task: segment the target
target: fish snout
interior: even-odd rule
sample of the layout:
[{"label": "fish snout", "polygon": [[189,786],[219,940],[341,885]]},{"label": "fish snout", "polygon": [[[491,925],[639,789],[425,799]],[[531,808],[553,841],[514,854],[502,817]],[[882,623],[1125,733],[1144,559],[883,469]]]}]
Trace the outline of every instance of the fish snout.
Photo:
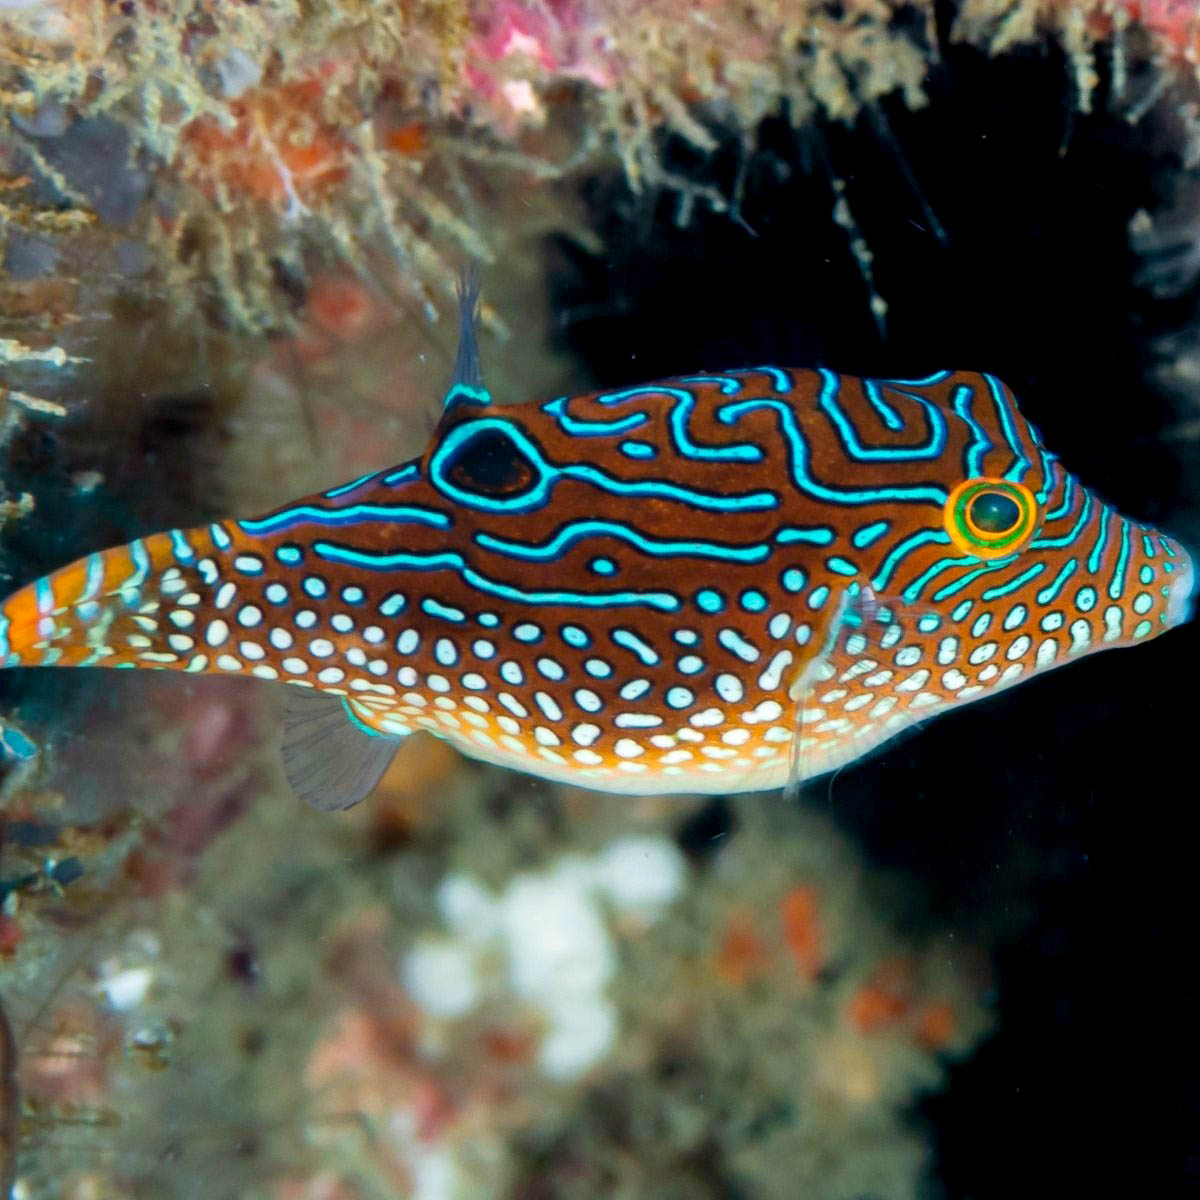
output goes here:
[{"label": "fish snout", "polygon": [[1166,612],[1166,621],[1168,626],[1175,626],[1187,622],[1191,617],[1195,608],[1195,567],[1191,556],[1184,552],[1175,560],[1175,569],[1169,587]]}]

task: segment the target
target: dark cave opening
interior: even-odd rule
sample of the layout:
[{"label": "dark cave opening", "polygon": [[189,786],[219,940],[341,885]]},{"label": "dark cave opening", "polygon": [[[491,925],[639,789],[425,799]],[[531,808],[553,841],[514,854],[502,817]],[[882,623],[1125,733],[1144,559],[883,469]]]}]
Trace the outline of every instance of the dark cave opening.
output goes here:
[{"label": "dark cave opening", "polygon": [[[1164,338],[1195,327],[1195,279],[1157,298],[1139,284],[1146,265],[1130,248],[1129,225],[1140,209],[1155,214],[1185,178],[1170,115],[1130,123],[1104,81],[1091,114],[1075,112],[1069,64],[1059,53],[1028,51],[997,59],[951,44],[929,84],[930,106],[915,113],[889,102],[856,123],[797,133],[783,119],[766,122],[752,151],[733,142],[710,164],[674,144],[665,151],[670,168],[743,190],[736,218],[697,206],[686,228],[673,225],[677,196],[631,195],[615,176],[592,181],[589,210],[608,253],[600,260],[557,242],[549,268],[562,341],[604,386],[760,362],[830,366],[857,375],[908,376],[948,367],[996,372],[1015,390],[1025,413],[1068,466],[1124,511],[1162,524],[1194,546],[1200,538],[1200,448],[1170,433],[1182,414],[1154,375]],[[805,790],[880,863],[916,875],[927,896],[927,917],[994,945],[996,1033],[915,1116],[933,1130],[932,1194],[980,1197],[1084,1192],[1111,1184],[1117,1170],[1177,1189],[1197,1171],[1194,1011],[1200,986],[1184,949],[1191,849],[1174,831],[1181,799],[1196,790],[1185,753],[1194,709],[1185,680],[1198,649],[1195,623],[1134,654],[1102,655],[945,718]],[[874,285],[887,304],[885,336],[878,329],[844,229],[832,219],[835,176],[870,252]]]}]

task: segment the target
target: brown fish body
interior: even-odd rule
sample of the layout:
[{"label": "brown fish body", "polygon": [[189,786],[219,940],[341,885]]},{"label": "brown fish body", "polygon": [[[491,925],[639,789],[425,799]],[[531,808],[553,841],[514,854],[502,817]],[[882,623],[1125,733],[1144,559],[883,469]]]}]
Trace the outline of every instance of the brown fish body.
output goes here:
[{"label": "brown fish body", "polygon": [[3,604],[0,649],[10,665],[99,665],[238,674],[295,684],[311,693],[286,738],[295,783],[312,774],[330,796],[356,753],[357,791],[407,732],[426,728],[479,758],[609,790],[645,792],[762,789],[851,760],[914,721],[1101,647],[1137,643],[1185,619],[1192,590],[1192,561],[1174,540],[1118,515],[1058,465],[993,376],[946,372],[912,381],[852,379],[826,371],[756,368],[535,403],[497,407],[479,386],[459,385],[427,451],[419,459],[286,506],[263,517],[159,534],[86,558],[22,590]]}]

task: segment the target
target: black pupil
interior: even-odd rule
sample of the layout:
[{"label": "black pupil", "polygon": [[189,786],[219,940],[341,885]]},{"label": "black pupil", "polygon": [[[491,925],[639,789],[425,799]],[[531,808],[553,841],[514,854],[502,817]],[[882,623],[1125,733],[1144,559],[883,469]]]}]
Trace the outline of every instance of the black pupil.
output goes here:
[{"label": "black pupil", "polygon": [[1015,527],[1021,516],[1020,508],[1012,498],[1002,493],[994,492],[986,492],[978,495],[970,503],[970,517],[975,526],[982,531],[997,534],[1007,533]]},{"label": "black pupil", "polygon": [[501,431],[486,431],[470,439],[457,454],[450,470],[451,477],[462,486],[488,493],[510,494],[528,486],[533,475],[529,465],[512,439]]}]

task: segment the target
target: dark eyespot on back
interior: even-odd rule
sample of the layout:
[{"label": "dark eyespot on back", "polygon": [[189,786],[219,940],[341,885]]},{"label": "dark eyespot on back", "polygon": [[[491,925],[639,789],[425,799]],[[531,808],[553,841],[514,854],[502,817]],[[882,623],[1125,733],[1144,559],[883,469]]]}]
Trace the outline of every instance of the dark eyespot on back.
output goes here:
[{"label": "dark eyespot on back", "polygon": [[493,496],[513,496],[526,490],[535,482],[533,468],[512,438],[500,430],[490,429],[480,432],[466,441],[455,453],[447,469],[448,476],[460,488]]},{"label": "dark eyespot on back", "polygon": [[1000,492],[986,491],[978,494],[970,501],[969,516],[971,521],[982,533],[1003,534],[1013,529],[1021,519],[1021,511],[1014,499]]}]

